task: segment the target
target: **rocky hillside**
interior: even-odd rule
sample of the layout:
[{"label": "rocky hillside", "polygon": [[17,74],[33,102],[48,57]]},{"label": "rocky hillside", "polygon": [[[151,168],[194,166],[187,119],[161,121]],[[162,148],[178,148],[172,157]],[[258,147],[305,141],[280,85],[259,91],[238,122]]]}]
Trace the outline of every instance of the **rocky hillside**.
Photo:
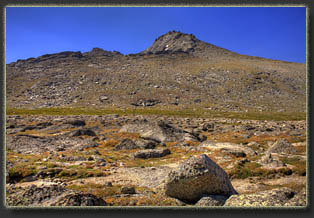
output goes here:
[{"label": "rocky hillside", "polygon": [[275,111],[306,112],[306,69],[305,64],[294,63],[241,55],[199,40],[193,35],[172,31],[157,38],[151,46],[140,53],[125,55],[115,51],[106,51],[100,48],[95,48],[88,52],[63,52],[55,54],[47,54],[39,57],[16,61],[7,65],[6,83],[7,87],[7,108],[79,107],[89,108],[93,107],[102,108],[115,107],[126,108],[147,107],[175,109],[198,108],[221,111]]}]

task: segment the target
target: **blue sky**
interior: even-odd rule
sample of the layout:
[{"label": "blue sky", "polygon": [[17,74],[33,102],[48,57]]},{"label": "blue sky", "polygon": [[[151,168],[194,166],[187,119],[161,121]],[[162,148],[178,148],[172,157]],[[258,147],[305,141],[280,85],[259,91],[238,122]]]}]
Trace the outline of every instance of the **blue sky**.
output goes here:
[{"label": "blue sky", "polygon": [[293,62],[306,63],[306,11],[305,7],[198,7],[86,7],[7,7],[6,12],[6,64],[17,60],[65,51],[78,51],[85,52],[97,47],[111,51],[115,50],[125,54],[141,52],[151,45],[157,37],[170,31],[175,30],[194,35],[200,40],[243,54]]}]

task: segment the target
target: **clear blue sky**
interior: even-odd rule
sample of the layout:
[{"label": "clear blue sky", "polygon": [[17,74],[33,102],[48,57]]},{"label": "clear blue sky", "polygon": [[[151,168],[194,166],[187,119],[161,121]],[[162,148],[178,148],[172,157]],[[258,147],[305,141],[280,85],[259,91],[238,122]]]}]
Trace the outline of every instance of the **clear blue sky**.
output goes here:
[{"label": "clear blue sky", "polygon": [[7,7],[6,12],[6,63],[41,55],[66,51],[78,51],[85,52],[90,50],[94,47],[99,47],[111,51],[115,50],[125,54],[141,52],[152,44],[157,37],[171,30],[176,30],[186,33],[192,33],[200,40],[228,49],[237,53],[287,61],[306,63],[306,7],[285,7],[237,8],[223,7],[219,8],[207,7],[108,7],[76,7]]}]

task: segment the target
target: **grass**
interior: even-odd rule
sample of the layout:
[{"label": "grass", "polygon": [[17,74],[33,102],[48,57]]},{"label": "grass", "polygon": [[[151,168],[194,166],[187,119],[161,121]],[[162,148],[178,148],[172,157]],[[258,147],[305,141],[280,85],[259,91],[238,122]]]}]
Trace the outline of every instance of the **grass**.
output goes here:
[{"label": "grass", "polygon": [[104,185],[98,184],[86,183],[88,184],[80,185],[69,185],[66,187],[73,190],[87,192],[95,195],[95,196],[103,198],[118,194],[120,194],[120,188],[122,187],[117,185],[110,187]]},{"label": "grass", "polygon": [[274,176],[274,175],[278,175],[283,176],[292,174],[292,170],[289,168],[283,167],[285,168],[271,169],[267,169],[261,168],[261,165],[255,162],[248,162],[242,165],[239,165],[241,164],[236,165],[233,169],[228,172],[230,178],[233,179],[245,179],[251,177],[270,178]]},{"label": "grass", "polygon": [[104,115],[108,114],[131,115],[164,115],[168,116],[191,117],[202,117],[206,118],[219,117],[239,119],[256,120],[275,120],[279,121],[290,120],[306,120],[306,113],[302,112],[220,112],[202,109],[200,108],[188,108],[176,109],[148,108],[127,108],[121,109],[111,107],[113,108],[101,108],[97,109],[93,108],[40,108],[36,109],[16,108],[6,108],[6,115]]},{"label": "grass", "polygon": [[25,177],[35,175],[37,171],[33,168],[29,167],[27,168],[15,167],[11,167],[8,172],[9,176],[9,181],[14,182],[18,182],[24,179]]},{"label": "grass", "polygon": [[76,191],[81,191],[85,192],[90,193],[96,196],[105,199],[106,203],[112,206],[153,206],[151,205],[158,206],[176,206],[177,204],[176,200],[154,192],[150,189],[145,187],[135,187],[136,193],[149,193],[149,196],[131,196],[133,195],[125,196],[117,196],[121,194],[121,185],[105,186],[107,185],[89,183],[81,185],[70,185],[66,187]]},{"label": "grass", "polygon": [[72,180],[86,178],[93,177],[97,177],[106,176],[107,174],[102,171],[103,170],[97,169],[79,168],[77,169],[67,169],[63,170],[57,175],[55,176],[58,178],[62,178]]},{"label": "grass", "polygon": [[283,157],[279,160],[287,164],[293,165],[295,167],[291,170],[295,173],[300,176],[305,176],[306,174],[306,162],[305,160],[301,160],[297,157]]}]

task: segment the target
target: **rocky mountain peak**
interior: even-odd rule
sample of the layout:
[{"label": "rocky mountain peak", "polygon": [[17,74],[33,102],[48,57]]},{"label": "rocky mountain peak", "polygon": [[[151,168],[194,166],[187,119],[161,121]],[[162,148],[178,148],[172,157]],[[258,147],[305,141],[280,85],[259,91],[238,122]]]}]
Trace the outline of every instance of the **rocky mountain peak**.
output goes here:
[{"label": "rocky mountain peak", "polygon": [[153,45],[148,48],[141,53],[148,53],[146,54],[152,53],[154,54],[165,53],[186,52],[188,52],[186,53],[193,52],[195,47],[197,46],[200,41],[192,34],[186,34],[181,32],[175,31],[171,31],[159,37],[154,41]]},{"label": "rocky mountain peak", "polygon": [[107,51],[103,49],[96,47],[91,50],[91,51],[83,53],[85,54],[83,55],[88,57],[103,56],[107,56],[122,55],[120,52],[114,51]]}]

